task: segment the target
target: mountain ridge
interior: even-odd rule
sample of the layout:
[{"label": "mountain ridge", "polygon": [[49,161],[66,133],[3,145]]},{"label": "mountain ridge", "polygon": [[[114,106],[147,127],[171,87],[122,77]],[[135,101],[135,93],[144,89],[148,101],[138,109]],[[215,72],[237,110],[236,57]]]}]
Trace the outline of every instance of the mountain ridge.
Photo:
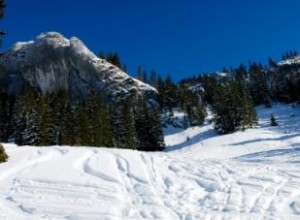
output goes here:
[{"label": "mountain ridge", "polygon": [[19,42],[15,44],[7,51],[2,54],[0,58],[0,64],[4,70],[0,77],[0,81],[4,82],[2,86],[6,86],[9,91],[14,92],[20,89],[21,85],[26,81],[32,86],[37,88],[44,94],[54,92],[63,89],[67,90],[73,96],[85,96],[92,91],[96,91],[102,94],[107,99],[119,100],[129,96],[142,96],[151,97],[156,96],[157,92],[154,88],[149,85],[131,77],[117,67],[105,60],[98,57],[86,47],[82,41],[74,36],[68,39],[58,32],[45,32],[36,37],[33,41]]}]

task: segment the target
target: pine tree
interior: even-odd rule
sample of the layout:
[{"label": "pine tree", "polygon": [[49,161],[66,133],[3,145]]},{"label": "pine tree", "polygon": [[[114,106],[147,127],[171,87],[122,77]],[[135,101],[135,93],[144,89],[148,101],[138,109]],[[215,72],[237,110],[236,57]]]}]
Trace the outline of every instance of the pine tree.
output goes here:
[{"label": "pine tree", "polygon": [[22,131],[23,141],[23,145],[39,146],[42,144],[42,140],[41,139],[42,133],[40,129],[39,118],[37,110],[37,109],[34,105],[34,107],[27,109],[25,113],[25,128],[23,132]]},{"label": "pine tree", "polygon": [[256,105],[263,104],[267,107],[270,107],[271,103],[271,96],[270,89],[268,85],[267,77],[266,73],[261,65],[261,64],[252,63],[250,66],[250,71],[249,69],[250,75],[250,86],[251,94]]},{"label": "pine tree", "polygon": [[217,80],[213,77],[208,75],[204,75],[199,78],[201,79],[199,79],[204,91],[203,98],[203,102],[206,104],[208,104],[212,105],[215,97],[214,97],[217,92],[218,84]]},{"label": "pine tree", "polygon": [[115,147],[115,137],[113,131],[113,127],[111,123],[112,118],[111,114],[110,107],[103,104],[102,106],[101,117],[102,133],[103,137],[104,137],[102,141],[103,141],[102,146],[111,147]]},{"label": "pine tree", "polygon": [[19,145],[41,145],[40,134],[40,129],[39,125],[40,121],[38,119],[37,103],[38,95],[37,91],[34,88],[27,84],[25,84],[20,92],[17,96],[15,107],[13,112],[13,116],[14,132],[15,142]]},{"label": "pine tree", "polygon": [[87,102],[87,106],[89,114],[89,128],[90,144],[88,145],[95,146],[99,146],[113,147],[114,144],[112,128],[110,122],[110,114],[108,109],[104,104],[99,94],[95,92],[92,92],[89,97]]},{"label": "pine tree", "polygon": [[160,118],[159,110],[154,106],[148,106],[148,104],[146,100],[139,100],[135,110],[135,124],[137,135],[140,145],[138,149],[138,150],[147,151],[159,151],[163,150],[165,145],[164,145],[162,129]]},{"label": "pine tree", "polygon": [[143,77],[144,75],[143,76],[143,71],[141,67],[139,66],[138,66],[136,74],[136,78],[141,81],[144,81]]},{"label": "pine tree", "polygon": [[5,142],[8,140],[10,134],[11,126],[11,106],[10,108],[11,103],[9,97],[9,95],[4,91],[0,90],[0,141]]},{"label": "pine tree", "polygon": [[79,141],[80,137],[78,131],[79,130],[76,116],[74,112],[75,112],[75,106],[74,108],[68,100],[64,104],[63,108],[61,109],[61,113],[58,118],[62,120],[59,126],[59,130],[57,140],[58,138],[58,144],[61,145],[69,145],[73,146],[77,144]]},{"label": "pine tree", "polygon": [[112,64],[120,68],[122,68],[122,66],[119,56],[117,52],[116,52],[112,54],[110,59],[109,60]]},{"label": "pine tree", "polygon": [[100,51],[98,55],[98,57],[102,59],[106,59],[106,56],[104,52],[102,51]]},{"label": "pine tree", "polygon": [[39,98],[37,108],[39,128],[41,133],[40,136],[41,141],[40,145],[45,146],[51,145],[55,144],[55,139],[54,122],[53,118],[54,116],[52,111],[53,111],[52,107],[50,106],[51,100],[51,96],[52,95],[48,94],[47,95]]},{"label": "pine tree", "polygon": [[150,106],[149,112],[149,116],[150,124],[151,127],[149,131],[149,137],[150,141],[149,148],[150,146],[150,151],[160,151],[164,150],[165,146],[164,139],[160,117],[160,113],[159,109],[155,106]]},{"label": "pine tree", "polygon": [[133,100],[130,98],[126,99],[121,102],[111,106],[110,115],[113,117],[111,117],[113,128],[114,139],[115,145],[116,147],[121,148],[136,149],[139,145],[137,137],[133,112],[133,105],[134,107]]},{"label": "pine tree", "polygon": [[248,94],[246,89],[243,87],[246,86],[240,83],[233,80],[226,84],[222,84],[217,87],[212,108],[214,115],[213,119],[215,124],[215,129],[221,133],[231,133],[235,131],[240,128],[244,130],[248,127],[253,127],[257,122],[255,111]]},{"label": "pine tree", "polygon": [[66,90],[62,89],[52,95],[51,99],[50,108],[51,106],[52,128],[52,133],[51,144],[56,145],[63,145],[62,138],[62,129],[65,123],[65,119],[67,116],[66,109],[66,105],[68,101],[68,94]]},{"label": "pine tree", "polygon": [[87,145],[92,146],[101,146],[102,144],[102,139],[103,137],[101,133],[102,128],[101,123],[101,119],[100,117],[102,109],[101,110],[101,105],[100,98],[98,101],[98,97],[97,93],[93,92],[92,92],[87,99],[86,104],[86,108],[88,119],[88,132],[90,137],[89,138],[89,143],[86,143]]},{"label": "pine tree", "polygon": [[74,130],[74,134],[75,136],[73,140],[74,141],[73,145],[78,146],[86,146],[91,145],[91,135],[89,132],[91,128],[90,129],[88,110],[86,104],[87,103],[83,100],[82,100],[76,104],[74,109],[73,118],[73,122],[75,122]]},{"label": "pine tree", "polygon": [[26,127],[25,112],[24,108],[21,101],[21,96],[18,96],[16,100],[16,103],[14,108],[13,117],[12,121],[13,119],[14,135],[13,133],[15,143],[18,145],[23,145],[24,141],[23,135],[23,131],[24,131]]},{"label": "pine tree", "polygon": [[148,75],[146,71],[143,71],[143,82],[149,84],[148,77]]},{"label": "pine tree", "polygon": [[120,110],[118,105],[116,104],[118,103],[114,103],[109,106],[109,110],[111,123],[110,122],[112,129],[113,139],[114,147],[119,148],[125,147],[122,144],[122,136],[119,131],[123,129],[121,122],[120,114]]},{"label": "pine tree", "polygon": [[123,144],[125,148],[133,149],[137,149],[138,145],[136,130],[134,123],[133,106],[133,102],[129,99],[122,101],[121,112],[121,120],[123,131],[121,131],[122,137],[122,144]]},{"label": "pine tree", "polygon": [[187,88],[186,88],[182,90],[179,97],[182,97],[178,100],[181,100],[182,110],[185,112],[188,119],[189,124],[193,126],[195,126],[202,125],[204,121],[205,117],[205,112],[200,95],[195,92],[194,92]]},{"label": "pine tree", "polygon": [[156,89],[157,87],[157,81],[158,81],[157,77],[157,73],[156,72],[152,70],[150,73],[150,82],[149,82],[151,86],[155,87]]}]

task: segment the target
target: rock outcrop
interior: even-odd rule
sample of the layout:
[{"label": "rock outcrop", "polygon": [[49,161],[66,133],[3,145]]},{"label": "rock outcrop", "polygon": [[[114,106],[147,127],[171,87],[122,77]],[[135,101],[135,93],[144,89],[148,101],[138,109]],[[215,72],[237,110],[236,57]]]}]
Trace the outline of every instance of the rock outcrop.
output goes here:
[{"label": "rock outcrop", "polygon": [[5,88],[11,92],[14,92],[21,88],[22,84],[27,81],[32,86],[37,88],[44,94],[48,92],[54,92],[63,89],[67,90],[72,97],[88,95],[90,91],[97,91],[103,94],[103,97],[113,100],[118,100],[131,95],[137,96],[142,95],[149,97],[156,96],[157,92],[154,88],[131,77],[117,67],[104,60],[99,58],[86,47],[78,38],[74,37],[67,39],[62,35],[56,32],[48,32],[40,35],[32,41],[16,43],[13,47],[1,55],[0,60],[0,65],[2,70],[0,76],[0,86]]}]

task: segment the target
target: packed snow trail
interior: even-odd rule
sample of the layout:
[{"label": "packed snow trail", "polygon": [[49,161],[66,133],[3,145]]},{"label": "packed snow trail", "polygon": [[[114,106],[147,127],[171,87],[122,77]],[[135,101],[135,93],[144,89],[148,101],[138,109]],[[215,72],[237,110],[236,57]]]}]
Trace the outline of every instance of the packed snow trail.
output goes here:
[{"label": "packed snow trail", "polygon": [[[300,109],[285,105],[277,105],[271,109],[259,109],[260,124],[258,128],[219,137],[213,130],[210,124],[201,127],[184,130],[170,129],[165,130],[167,146],[166,152],[148,153],[128,150],[82,147],[19,147],[15,145],[4,144],[10,157],[8,162],[0,165],[0,220],[23,219],[66,219],[70,220],[85,219],[121,220],[146,219],[180,220],[213,219],[300,219],[300,126],[295,123],[300,120]],[[269,119],[271,112],[277,117],[280,127],[269,127]]]}]

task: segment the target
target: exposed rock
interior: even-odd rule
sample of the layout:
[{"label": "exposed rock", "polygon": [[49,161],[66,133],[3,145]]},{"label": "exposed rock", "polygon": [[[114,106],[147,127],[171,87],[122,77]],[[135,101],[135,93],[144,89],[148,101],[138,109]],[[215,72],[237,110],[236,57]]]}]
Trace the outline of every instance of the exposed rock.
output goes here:
[{"label": "exposed rock", "polygon": [[129,95],[145,95],[149,97],[155,96],[157,92],[154,88],[131,77],[117,67],[104,60],[99,58],[86,47],[78,38],[74,37],[67,39],[62,35],[56,32],[49,32],[41,34],[32,41],[17,43],[0,57],[0,64],[4,70],[0,77],[0,86],[7,88],[9,91],[14,92],[20,88],[22,84],[26,81],[32,86],[39,88],[43,94],[56,91],[60,89],[65,89],[73,96],[85,96],[91,91],[97,91],[103,94],[104,98],[118,100]]}]

